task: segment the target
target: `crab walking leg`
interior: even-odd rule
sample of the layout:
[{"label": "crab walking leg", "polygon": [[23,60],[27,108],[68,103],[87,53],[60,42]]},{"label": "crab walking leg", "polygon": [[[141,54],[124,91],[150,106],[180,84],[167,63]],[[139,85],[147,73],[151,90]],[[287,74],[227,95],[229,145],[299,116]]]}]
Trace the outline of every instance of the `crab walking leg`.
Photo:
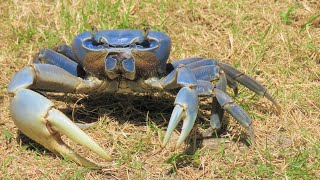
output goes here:
[{"label": "crab walking leg", "polygon": [[[209,81],[199,80],[197,80],[197,85],[196,89],[199,95],[204,95],[209,96],[215,93],[212,91],[216,88],[222,90],[220,91],[226,92],[227,81],[226,76],[223,71],[222,71],[212,74],[217,77],[219,79],[215,86]],[[210,120],[210,124],[213,129],[217,129],[221,128],[221,121],[223,117],[224,113],[224,110],[219,103],[216,97],[214,96],[213,95],[212,100],[211,115]]]},{"label": "crab walking leg", "polygon": [[[216,96],[215,96],[213,97],[212,98],[212,106],[211,111],[210,124],[213,129],[220,129],[221,127],[221,122],[224,115],[224,110],[218,101]],[[226,92],[227,80],[225,75],[223,71],[220,71],[220,78],[218,82],[217,81],[216,86],[215,88],[220,90],[224,92]]]},{"label": "crab walking leg", "polygon": [[238,105],[234,103],[230,96],[229,96],[224,92],[222,90],[216,89],[214,89],[217,100],[222,107],[224,109],[228,112],[243,126],[249,129],[249,133],[252,144],[253,146],[254,144],[254,138],[252,121],[251,119],[243,109]]},{"label": "crab walking leg", "polygon": [[228,76],[234,80],[240,83],[254,92],[259,95],[264,96],[272,102],[275,106],[278,112],[280,112],[281,107],[278,104],[267,91],[267,89],[261,85],[261,84],[254,80],[250,77],[239,71],[233,67],[227,64],[221,63],[219,61],[219,65]]},{"label": "crab walking leg", "polygon": [[237,96],[239,91],[237,82],[227,75],[226,74],[227,81],[227,85],[233,90],[234,94],[234,96]]},{"label": "crab walking leg", "polygon": [[213,65],[217,66],[218,64],[218,62],[217,61],[213,59],[202,58],[198,57],[200,58],[189,58],[176,61],[169,63],[175,68],[176,68],[180,65],[185,65],[190,68],[188,69],[193,69],[205,66]]},{"label": "crab walking leg", "polygon": [[61,44],[63,45],[60,45],[54,48],[55,51],[59,53],[64,55],[69,58],[73,61],[78,62],[76,63],[81,64],[81,61],[78,59],[73,51],[71,46],[65,44]]},{"label": "crab walking leg", "polygon": [[212,97],[212,105],[211,109],[210,124],[213,129],[216,130],[221,128],[221,121],[224,115],[224,111],[220,104],[218,102],[216,97]]},{"label": "crab walking leg", "polygon": [[63,69],[71,74],[75,76],[83,76],[85,73],[83,69],[79,66],[79,64],[66,56],[55,51],[50,49],[43,49],[35,56],[34,61],[34,63],[41,63],[54,65]]},{"label": "crab walking leg", "polygon": [[194,57],[196,58],[189,58],[183,59],[176,61],[170,62],[170,63],[173,67],[175,69],[181,65],[186,65],[196,62],[200,61],[204,58],[198,57]]}]

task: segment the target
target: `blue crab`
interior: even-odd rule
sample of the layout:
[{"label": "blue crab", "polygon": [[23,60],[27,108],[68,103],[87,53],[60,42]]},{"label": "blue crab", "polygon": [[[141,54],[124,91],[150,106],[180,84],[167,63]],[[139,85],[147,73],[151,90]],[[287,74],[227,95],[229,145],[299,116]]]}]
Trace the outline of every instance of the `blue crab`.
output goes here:
[{"label": "blue crab", "polygon": [[84,32],[76,36],[71,45],[61,45],[53,49],[43,49],[35,56],[34,63],[25,67],[16,73],[8,86],[8,91],[12,96],[10,111],[14,122],[21,132],[53,152],[66,156],[77,163],[84,166],[93,166],[97,165],[78,154],[62,141],[61,134],[65,135],[73,141],[91,150],[106,160],[112,160],[111,156],[99,145],[60,111],[56,109],[54,103],[38,91],[64,92],[73,93],[90,93],[94,92],[113,93],[154,92],[165,91],[173,93],[177,93],[168,127],[162,143],[163,148],[166,145],[178,123],[182,120],[183,126],[176,147],[180,146],[193,128],[197,116],[199,105],[199,96],[213,97],[210,121],[212,128],[216,129],[220,128],[224,112],[230,113],[240,124],[249,129],[250,136],[253,141],[252,120],[242,108],[234,102],[226,92],[227,86],[231,87],[237,95],[237,82],[243,85],[258,94],[266,97],[278,108],[280,107],[263,86],[248,76],[237,70],[232,66],[213,59],[203,58],[190,58],[167,63],[171,46],[171,40],[169,36],[161,32],[147,29],[141,30],[104,30],[98,31],[94,29],[90,32]]}]

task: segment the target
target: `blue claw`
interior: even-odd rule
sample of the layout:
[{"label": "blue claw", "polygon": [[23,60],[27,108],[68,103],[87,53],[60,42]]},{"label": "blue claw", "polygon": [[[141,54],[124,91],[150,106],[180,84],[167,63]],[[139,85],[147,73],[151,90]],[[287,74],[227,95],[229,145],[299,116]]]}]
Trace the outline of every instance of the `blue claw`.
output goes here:
[{"label": "blue claw", "polygon": [[184,121],[180,136],[177,142],[176,147],[177,148],[180,146],[189,134],[195,122],[197,116],[198,110],[198,96],[197,91],[188,87],[183,87],[179,92],[176,98],[175,103],[175,107],[171,116],[169,123],[169,125],[162,144],[163,148],[166,145],[169,140],[172,133],[182,118]]}]

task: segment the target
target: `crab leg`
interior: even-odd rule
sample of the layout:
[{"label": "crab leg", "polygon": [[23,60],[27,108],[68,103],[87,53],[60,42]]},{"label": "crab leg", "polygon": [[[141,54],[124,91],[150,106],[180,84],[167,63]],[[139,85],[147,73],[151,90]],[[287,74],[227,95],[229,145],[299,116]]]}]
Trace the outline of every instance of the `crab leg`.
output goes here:
[{"label": "crab leg", "polygon": [[64,69],[66,71],[75,76],[83,76],[85,73],[83,69],[77,63],[66,56],[50,49],[43,49],[35,56],[34,61],[34,63],[40,63],[51,64]]},{"label": "crab leg", "polygon": [[74,61],[79,64],[81,64],[81,61],[79,60],[78,59],[74,53],[71,46],[65,44],[61,44],[63,45],[60,45],[54,48],[55,51],[61,54],[62,54],[67,57],[73,61]]},{"label": "crab leg", "polygon": [[95,164],[77,154],[63,142],[60,136],[60,133],[65,135],[75,142],[88,148],[93,151],[101,157],[107,160],[111,160],[111,157],[92,139],[87,135],[60,111],[54,108],[54,104],[44,96],[26,88],[39,89],[46,89],[43,87],[50,88],[45,90],[72,92],[82,91],[101,86],[101,84],[88,84],[80,78],[72,76],[72,75],[60,68],[52,65],[44,64],[35,64],[21,69],[13,78],[7,89],[13,96],[10,106],[10,111],[12,115],[14,122],[21,131],[29,137],[52,151],[67,157],[76,162],[84,166],[95,166]]},{"label": "crab leg", "polygon": [[213,91],[215,87],[214,86],[211,82],[202,80],[197,80],[197,85],[196,90],[199,96],[209,96],[213,94]]},{"label": "crab leg", "polygon": [[238,94],[238,90],[239,92],[238,87],[238,85],[236,81],[227,75],[226,74],[227,81],[227,85],[233,90],[234,94],[234,96],[237,96]]},{"label": "crab leg", "polygon": [[[210,82],[209,81],[197,80],[197,84],[198,84],[196,89],[198,93],[199,96],[212,96],[214,93],[214,89],[217,88],[221,88],[221,90],[225,89],[225,85],[226,83],[224,78],[220,79],[216,85],[216,87]],[[213,129],[219,129],[221,126],[221,121],[223,117],[224,113],[224,110],[218,102],[216,97],[214,96],[213,95],[212,100],[211,115],[210,120],[210,124]]]},{"label": "crab leg", "polygon": [[175,69],[181,65],[187,65],[191,63],[200,61],[204,58],[198,57],[194,58],[188,58],[176,61],[170,62],[170,63],[174,68]]},{"label": "crab leg", "polygon": [[171,63],[175,68],[180,65],[184,65],[187,67],[194,73],[197,80],[203,80],[208,81],[217,80],[219,77],[219,71],[218,62],[212,59],[196,58],[187,58],[189,59],[179,60],[181,61],[171,62]]},{"label": "crab leg", "polygon": [[217,100],[222,107],[224,109],[228,112],[243,126],[249,128],[249,134],[253,145],[254,143],[254,136],[253,131],[252,120],[251,119],[243,109],[238,105],[234,103],[230,96],[229,96],[224,92],[223,91],[216,88],[214,91],[216,96]]},{"label": "crab leg", "polygon": [[[225,75],[224,72],[219,70],[220,69],[217,65],[217,62],[211,59],[205,59],[200,61],[191,63],[191,64],[186,65],[190,68],[193,68],[192,71],[195,75],[197,79],[202,79],[198,81],[197,91],[201,92],[199,94],[201,95],[206,93],[206,95],[210,95],[214,92],[212,92],[213,88],[210,81],[214,80],[219,79],[217,83],[215,88],[222,90],[224,92],[226,92],[227,80]],[[224,111],[220,104],[218,102],[215,96],[214,98],[213,96],[212,103],[210,122],[210,126],[211,125],[213,129],[219,129],[221,126],[221,121],[223,117]]]},{"label": "crab leg", "polygon": [[217,61],[213,59],[199,58],[188,58],[186,59],[185,59],[177,61],[171,62],[171,65],[175,68],[182,64],[185,65],[191,69],[194,69],[200,67],[212,65],[216,65],[217,67],[218,63]]},{"label": "crab leg", "polygon": [[278,112],[280,112],[280,107],[277,103],[271,96],[267,91],[268,90],[259,83],[243,73],[239,71],[233,67],[227,64],[219,62],[219,65],[228,76],[234,80],[240,83],[254,92],[259,95],[264,96],[272,102],[276,107]]},{"label": "crab leg", "polygon": [[[213,129],[220,129],[221,127],[221,122],[224,115],[224,110],[220,104],[219,103],[216,96],[215,95],[212,99],[212,106],[211,111],[210,124]],[[223,71],[221,71],[220,74],[220,78],[218,82],[216,84],[216,89],[222,90],[221,91],[226,93],[227,80],[225,75]]]}]

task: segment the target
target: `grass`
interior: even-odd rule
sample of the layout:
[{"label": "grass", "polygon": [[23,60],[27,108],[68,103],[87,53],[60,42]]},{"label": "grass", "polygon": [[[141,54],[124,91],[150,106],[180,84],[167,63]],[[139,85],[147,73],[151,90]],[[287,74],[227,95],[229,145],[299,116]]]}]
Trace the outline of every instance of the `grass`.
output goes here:
[{"label": "grass", "polygon": [[[108,1],[65,1],[47,2],[34,0],[30,1],[10,1],[0,2],[1,53],[0,96],[1,108],[0,135],[0,179],[162,179],[315,179],[320,177],[320,59],[319,13],[320,3],[316,1],[293,3],[289,1],[212,1],[198,0],[180,1],[150,0]],[[174,97],[158,94],[154,96],[140,95],[136,97],[128,95],[93,96],[65,94],[53,94],[48,97],[71,118],[73,108],[75,120],[96,123],[85,131],[116,158],[112,163],[105,162],[91,152],[65,139],[76,151],[94,161],[104,164],[106,168],[99,171],[81,167],[68,160],[55,155],[19,133],[12,120],[8,110],[10,98],[6,91],[6,87],[14,73],[31,62],[34,54],[41,48],[51,48],[62,43],[70,44],[76,34],[88,30],[93,25],[100,29],[139,28],[146,24],[170,35],[173,43],[170,61],[195,56],[212,57],[231,64],[253,77],[266,86],[282,107],[282,113],[277,115],[268,101],[241,87],[239,96],[234,98],[254,120],[256,143],[256,149],[251,149],[246,146],[248,132],[227,115],[228,125],[215,136],[205,136],[208,126],[208,101],[203,99],[199,116],[194,129],[189,138],[181,148],[174,150],[175,142],[179,135],[179,131],[175,132],[166,149],[161,149],[159,140],[165,132],[173,105]]]},{"label": "grass", "polygon": [[291,17],[294,12],[294,10],[298,8],[299,6],[299,4],[294,4],[292,5],[287,9],[288,10],[281,13],[282,21],[287,25],[289,25],[293,23],[293,21]]}]

